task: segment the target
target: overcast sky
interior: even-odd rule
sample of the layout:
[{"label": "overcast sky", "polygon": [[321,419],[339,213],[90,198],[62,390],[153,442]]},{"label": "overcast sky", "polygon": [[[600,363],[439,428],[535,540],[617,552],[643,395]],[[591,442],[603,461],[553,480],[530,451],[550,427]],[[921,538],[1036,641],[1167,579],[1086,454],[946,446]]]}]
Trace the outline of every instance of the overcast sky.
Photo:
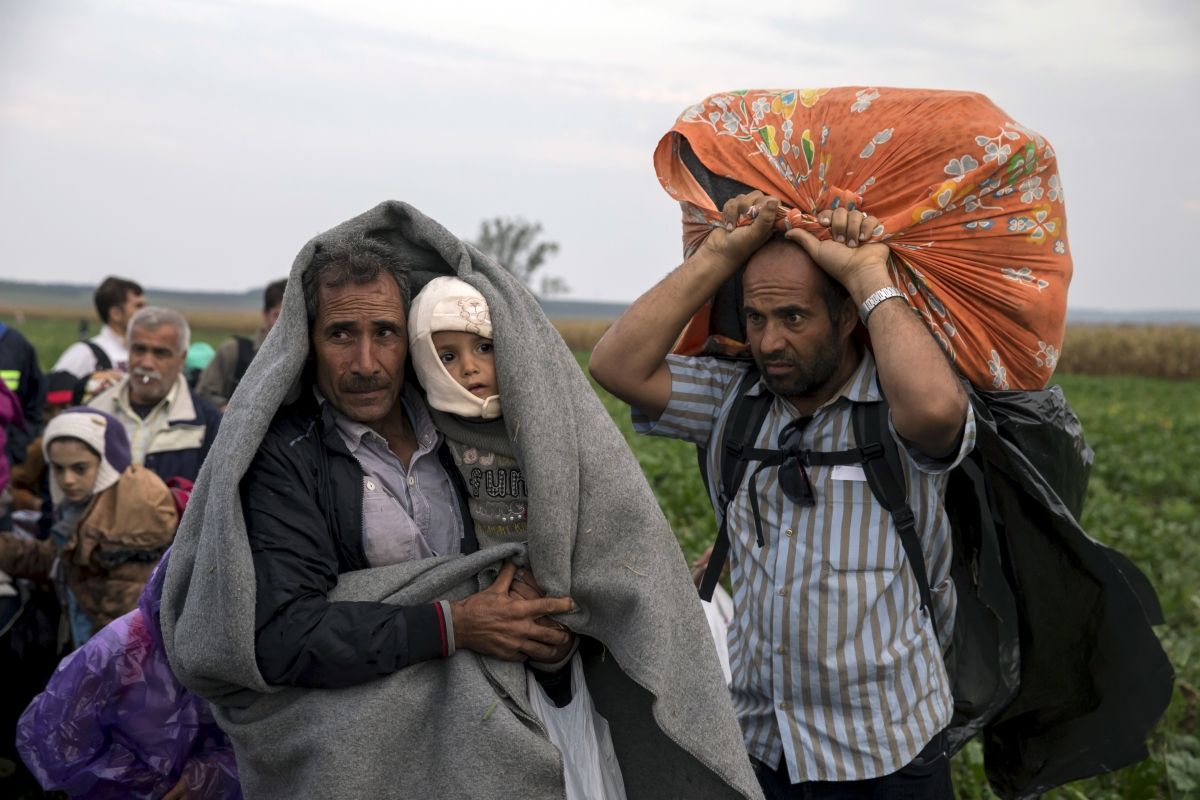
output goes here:
[{"label": "overcast sky", "polygon": [[1014,118],[1054,143],[1065,186],[1075,273],[1070,306],[1109,309],[1199,309],[1200,162],[1192,148],[1200,129],[1200,4],[1195,0],[966,3],[927,2],[916,16],[896,3],[712,3],[701,0],[571,3],[357,0],[94,0],[0,0],[0,278],[87,283],[114,272],[156,287],[243,290],[285,274],[307,238],[386,199],[405,200],[468,239],[485,217],[513,214],[540,221],[562,250],[542,271],[564,277],[578,299],[631,301],[679,261],[679,208],[658,185],[650,162],[654,146],[686,106],[716,91],[739,88],[863,85],[969,89],[983,92]]}]

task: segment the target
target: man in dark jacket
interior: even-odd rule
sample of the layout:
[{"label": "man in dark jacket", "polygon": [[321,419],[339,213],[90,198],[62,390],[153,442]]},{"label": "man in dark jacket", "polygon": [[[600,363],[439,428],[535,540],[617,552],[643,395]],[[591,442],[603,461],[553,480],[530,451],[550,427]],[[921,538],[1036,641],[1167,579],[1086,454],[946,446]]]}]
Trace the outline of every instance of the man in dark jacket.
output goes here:
[{"label": "man in dark jacket", "polygon": [[242,482],[242,496],[256,579],[256,654],[261,674],[269,683],[328,688],[353,685],[376,679],[423,660],[451,656],[459,647],[511,661],[557,661],[572,645],[571,633],[536,621],[539,617],[572,610],[570,598],[541,598],[531,575],[508,564],[490,588],[459,601],[405,607],[382,603],[332,602],[326,598],[341,573],[411,560],[470,552],[476,546],[458,477],[419,393],[406,383],[408,274],[383,251],[363,238],[318,253],[303,282],[312,348],[299,400],[279,411]]}]

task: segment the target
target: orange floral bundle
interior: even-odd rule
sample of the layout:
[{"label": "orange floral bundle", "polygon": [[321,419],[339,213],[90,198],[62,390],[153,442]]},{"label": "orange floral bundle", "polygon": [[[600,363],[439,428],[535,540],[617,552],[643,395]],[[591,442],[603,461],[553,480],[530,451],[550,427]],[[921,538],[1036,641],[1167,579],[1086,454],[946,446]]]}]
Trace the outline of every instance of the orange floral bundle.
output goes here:
[{"label": "orange floral bundle", "polygon": [[[748,90],[716,94],[685,110],[659,144],[653,160],[661,184],[682,205],[685,254],[690,254],[711,230],[724,200],[739,190],[757,189],[780,198],[786,207],[779,227],[798,226],[827,236],[813,216],[818,210],[843,206],[870,213],[882,221],[894,281],[962,374],[981,390],[1043,388],[1054,370],[1064,334],[1067,290],[1073,269],[1066,233],[1063,191],[1052,147],[1042,136],[1017,123],[981,94],[955,91],[851,87],[830,89]],[[712,334],[741,335],[736,331],[718,330],[709,305],[691,321],[676,350],[696,353]]]}]

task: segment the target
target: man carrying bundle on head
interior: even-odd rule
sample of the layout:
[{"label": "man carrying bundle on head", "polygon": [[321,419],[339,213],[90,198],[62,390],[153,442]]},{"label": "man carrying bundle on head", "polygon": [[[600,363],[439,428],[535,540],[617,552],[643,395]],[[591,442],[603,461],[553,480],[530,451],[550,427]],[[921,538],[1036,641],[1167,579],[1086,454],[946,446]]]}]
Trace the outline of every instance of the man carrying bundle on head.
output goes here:
[{"label": "man carrying bundle on head", "polygon": [[[1061,395],[1046,389],[1061,343],[1071,265],[1062,216],[1062,190],[1050,145],[975,93],[850,88],[721,93],[687,109],[659,144],[654,161],[663,187],[682,204],[686,260],[619,317],[593,351],[589,369],[600,384],[631,405],[638,431],[695,442],[720,527],[700,593],[709,597],[728,557],[736,612],[730,626],[731,689],[749,753],[766,797],[950,798],[949,756],[982,729],[989,780],[1002,796],[1026,795],[1145,756],[1145,735],[1170,696],[1170,669],[1148,624],[1162,613],[1137,568],[1086,536],[1076,522],[1091,456]],[[1134,675],[1140,687],[1137,704],[1126,697]]]},{"label": "man carrying bundle on head", "polygon": [[[722,424],[748,366],[712,360],[666,358],[683,327],[704,301],[742,266],[746,329],[760,382],[752,390],[774,396],[754,446],[770,449],[794,436],[808,449],[837,450],[852,448],[851,401],[876,398],[881,389],[890,400],[896,440],[905,444],[907,476],[925,502],[916,514],[939,603],[932,610],[919,606],[916,582],[896,568],[901,546],[887,535],[890,517],[874,500],[859,471],[793,463],[759,479],[757,508],[743,492],[728,509],[735,582],[735,618],[733,651],[735,703],[767,797],[789,797],[790,783],[856,781],[862,793],[837,796],[951,797],[949,765],[936,735],[950,722],[951,696],[931,615],[953,613],[948,583],[947,524],[941,502],[946,474],[974,445],[974,421],[967,399],[945,357],[888,280],[886,246],[869,242],[878,220],[843,208],[823,216],[835,240],[821,242],[800,229],[771,237],[779,201],[756,193],[735,198],[724,207],[725,228],[717,228],[692,258],[633,305],[595,348],[590,366],[596,380],[637,409],[638,429],[707,444]],[[877,343],[874,358],[853,336],[861,314]],[[875,717],[883,707],[891,724],[879,727]],[[742,215],[754,216],[752,225],[737,227]]]}]

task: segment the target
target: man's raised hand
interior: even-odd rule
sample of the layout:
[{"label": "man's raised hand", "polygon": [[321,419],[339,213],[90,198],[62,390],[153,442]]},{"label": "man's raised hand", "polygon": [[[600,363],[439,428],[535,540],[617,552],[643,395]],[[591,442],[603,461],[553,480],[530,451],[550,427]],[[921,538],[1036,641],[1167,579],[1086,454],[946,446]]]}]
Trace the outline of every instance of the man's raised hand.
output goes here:
[{"label": "man's raised hand", "polygon": [[882,227],[878,219],[860,211],[839,208],[817,212],[817,221],[830,229],[831,239],[821,240],[809,232],[796,228],[788,231],[785,237],[801,246],[817,265],[848,290],[857,303],[878,288],[892,284],[887,268],[888,249],[885,244],[870,241],[882,233]]},{"label": "man's raised hand", "polygon": [[[725,203],[722,210],[722,217],[705,240],[696,255],[711,261],[716,268],[731,274],[745,263],[769,238],[775,222],[779,201],[758,191],[754,191],[733,198]],[[751,220],[749,224],[739,224],[739,219],[744,223],[746,219]]]}]

